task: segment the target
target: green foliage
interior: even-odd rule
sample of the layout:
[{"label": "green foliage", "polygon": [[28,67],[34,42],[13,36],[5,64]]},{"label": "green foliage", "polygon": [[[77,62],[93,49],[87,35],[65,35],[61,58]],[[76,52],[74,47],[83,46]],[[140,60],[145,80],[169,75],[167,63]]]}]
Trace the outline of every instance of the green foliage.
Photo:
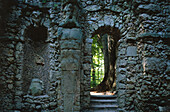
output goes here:
[{"label": "green foliage", "polygon": [[[104,61],[103,48],[101,39],[99,35],[95,35],[92,39],[93,39],[92,48],[92,62],[91,67],[92,65],[91,72],[91,87],[94,87],[98,85],[103,80],[104,74]],[[95,77],[94,77],[92,72],[94,71],[95,73]],[[94,79],[96,80],[93,80]]]},{"label": "green foliage", "polygon": [[92,65],[93,67],[97,67],[101,66],[101,61],[104,60],[104,56],[102,50],[103,49],[102,42],[99,40],[101,40],[99,36],[97,35],[96,35],[91,39],[93,39],[92,48],[92,57],[93,55],[92,61]]}]

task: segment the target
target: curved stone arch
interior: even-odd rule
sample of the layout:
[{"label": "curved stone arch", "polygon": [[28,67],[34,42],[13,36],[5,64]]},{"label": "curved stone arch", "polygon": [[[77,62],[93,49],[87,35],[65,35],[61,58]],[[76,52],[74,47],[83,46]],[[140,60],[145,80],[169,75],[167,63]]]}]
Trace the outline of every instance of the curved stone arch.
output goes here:
[{"label": "curved stone arch", "polygon": [[[120,30],[117,28],[109,26],[102,26],[100,27],[91,34],[91,37],[95,36],[97,34],[101,34],[102,35],[107,33],[107,34],[111,35],[120,34]],[[116,35],[117,37],[113,38],[117,40],[121,39],[120,35]]]},{"label": "curved stone arch", "polygon": [[103,18],[101,18],[98,20],[92,21],[88,21],[89,25],[88,23],[89,27],[87,28],[87,32],[89,32],[88,37],[89,38],[91,38],[93,36],[94,32],[95,32],[99,29],[103,27],[117,28],[119,27],[115,26],[115,20],[112,16],[111,14],[110,17],[107,21],[105,19],[105,22]]},{"label": "curved stone arch", "polygon": [[88,15],[86,21],[87,27],[84,29],[87,29],[88,34],[89,33],[87,37],[89,38],[92,37],[93,32],[94,32],[100,28],[101,27],[109,27],[107,26],[118,29],[120,31],[122,39],[123,38],[125,38],[131,36],[129,37],[134,37],[138,34],[134,31],[137,31],[139,29],[140,25],[141,24],[137,24],[139,20],[139,18],[135,18],[134,15],[135,17],[133,10],[132,12],[128,11],[130,12],[123,11],[118,13],[111,12],[111,10],[107,10],[109,11],[104,13],[106,14],[103,15],[103,12],[97,11],[98,12],[93,11],[95,12],[90,12],[89,11],[90,15]]},{"label": "curved stone arch", "polygon": [[121,32],[121,29],[124,27],[123,20],[124,22],[129,20],[125,20],[130,18],[128,17],[132,16],[129,14],[125,15],[127,14],[123,14],[123,12],[118,14],[117,13],[113,13],[109,11],[107,13],[106,11],[104,15],[103,12],[98,11],[100,12],[98,12],[90,12],[89,11],[90,15],[87,15],[87,22],[86,24],[90,27],[85,28],[89,31],[88,32],[92,33],[99,28],[104,26],[108,26],[119,29]]},{"label": "curved stone arch", "polygon": [[[33,13],[33,14],[26,16],[28,15],[24,15],[22,18],[18,18],[23,21],[22,22],[20,25],[21,30],[19,31],[18,32],[18,36],[22,36],[24,39],[24,34],[27,29],[31,26],[38,27],[43,26],[41,27],[46,27],[49,33],[51,21],[47,17],[43,16],[43,19],[40,14],[37,14],[36,16],[36,13],[41,13],[41,14],[44,13],[37,10],[28,11],[30,10],[27,11],[23,13],[25,13],[30,12],[28,13]],[[45,15],[47,15],[46,13]],[[41,17],[38,17],[39,16]]]},{"label": "curved stone arch", "polygon": [[[86,56],[87,56],[87,59],[89,59],[88,61],[86,60],[88,63],[85,65],[89,64],[90,61],[91,64],[91,58],[88,58],[90,55],[91,57],[91,52],[92,48],[91,50],[92,43],[92,39],[91,39],[94,35],[99,34],[107,34],[114,35],[116,31],[117,32],[120,34],[119,29],[114,27],[114,23],[111,25],[107,24],[97,25],[97,26],[96,28],[96,24],[91,25],[88,30],[88,32],[91,32],[87,34],[89,36],[86,38],[85,45],[85,55],[84,55],[86,59]],[[85,93],[86,95],[88,91],[89,94],[90,95],[90,90],[86,89],[89,88],[90,88],[89,85],[89,83],[84,83],[86,90],[85,88],[84,94]],[[83,106],[82,108],[87,108],[88,106],[88,105],[82,103],[86,102],[88,102],[87,99],[90,99],[87,97],[91,97],[90,96],[86,96],[86,99],[84,96],[83,100],[86,100],[81,103],[83,104]],[[116,37],[119,37],[117,38],[115,39],[118,40],[120,39],[120,35]],[[91,69],[90,67],[88,70],[90,71]],[[86,78],[87,76],[86,72],[84,75],[86,75]],[[89,76],[87,77],[90,77],[90,74],[88,74]],[[87,69],[86,67],[85,70],[87,70]],[[86,79],[83,80],[86,81]]]},{"label": "curved stone arch", "polygon": [[[117,87],[116,87],[118,91],[117,90],[118,96],[118,103],[121,109],[122,107],[122,109],[126,106],[124,105],[120,105],[126,100],[125,95],[126,85],[129,85],[125,82],[122,87],[122,83],[120,83],[120,80],[127,80],[126,77],[126,71],[124,67],[124,66],[127,66],[122,64],[125,64],[121,62],[125,61],[123,62],[127,63],[126,55],[128,47],[128,45],[132,46],[132,47],[136,46],[136,42],[134,41],[136,38],[136,32],[133,32],[135,28],[135,25],[133,25],[131,15],[133,14],[128,14],[130,13],[124,15],[125,17],[125,19],[123,19],[123,15],[121,13],[119,16],[117,15],[110,14],[103,17],[101,17],[98,21],[95,17],[93,18],[92,16],[92,20],[87,19],[89,20],[85,21],[87,22],[89,27],[87,27],[85,28],[87,33],[86,35],[85,48],[85,58],[91,56],[91,54],[86,52],[91,52],[91,47],[88,47],[92,45],[92,39],[91,39],[95,34],[103,32],[102,29],[105,29],[106,33],[113,35],[116,33],[113,31],[117,31],[118,32],[120,37],[117,40],[117,44],[116,48],[117,48],[116,56],[118,57],[115,64],[116,68],[116,74],[118,73],[116,81]],[[90,88],[88,84],[85,84],[84,88]],[[88,58],[88,63],[91,62],[91,58]],[[85,89],[84,93],[85,92],[89,92],[88,89]],[[88,99],[88,96],[85,96],[87,97],[83,99]],[[83,74],[86,75],[85,78],[86,76],[91,74]],[[121,57],[124,55],[126,57]],[[131,42],[133,43],[129,43],[129,41]],[[90,66],[89,69],[90,71]],[[87,102],[89,101],[84,101]],[[123,73],[123,77],[122,75]]]}]

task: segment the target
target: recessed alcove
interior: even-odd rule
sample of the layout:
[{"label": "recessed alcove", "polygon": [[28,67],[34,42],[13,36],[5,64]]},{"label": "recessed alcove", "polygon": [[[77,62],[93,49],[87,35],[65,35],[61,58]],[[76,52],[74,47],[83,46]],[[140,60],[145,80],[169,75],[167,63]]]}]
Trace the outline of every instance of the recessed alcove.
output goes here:
[{"label": "recessed alcove", "polygon": [[43,26],[36,27],[32,26],[30,26],[26,31],[26,36],[32,40],[33,41],[38,42],[42,41],[45,42],[45,39],[46,41],[48,35],[47,32],[47,28]]},{"label": "recessed alcove", "polygon": [[25,36],[24,34],[25,39],[24,48],[24,52],[23,69],[23,89],[24,95],[29,93],[29,88],[31,84],[32,79],[36,79],[35,78],[40,80],[43,82],[44,90],[43,94],[47,94],[50,86],[50,80],[49,76],[50,70],[50,63],[49,65],[50,60],[49,56],[50,50],[49,44],[45,42],[48,36],[47,28],[43,26],[36,27],[32,26],[29,26],[25,31]]}]

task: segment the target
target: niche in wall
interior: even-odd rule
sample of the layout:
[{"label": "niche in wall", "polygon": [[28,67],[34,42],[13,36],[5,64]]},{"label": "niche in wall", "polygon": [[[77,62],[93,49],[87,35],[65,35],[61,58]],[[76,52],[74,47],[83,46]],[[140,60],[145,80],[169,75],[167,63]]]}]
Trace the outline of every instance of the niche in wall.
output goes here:
[{"label": "niche in wall", "polygon": [[29,26],[25,32],[25,36],[24,51],[24,57],[23,77],[23,89],[24,95],[27,94],[28,94],[29,89],[32,79],[38,79],[42,81],[44,85],[44,94],[47,94],[47,92],[49,88],[50,84],[50,80],[49,75],[50,68],[49,61],[50,63],[49,53],[50,49],[49,45],[44,41],[47,39],[48,35],[47,28],[43,26],[36,27],[32,26]]}]

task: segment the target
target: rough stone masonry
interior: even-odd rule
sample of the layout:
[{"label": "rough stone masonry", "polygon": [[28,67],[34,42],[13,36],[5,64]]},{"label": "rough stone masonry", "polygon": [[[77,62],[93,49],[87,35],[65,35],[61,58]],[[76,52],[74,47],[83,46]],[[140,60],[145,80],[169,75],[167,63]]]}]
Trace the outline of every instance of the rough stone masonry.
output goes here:
[{"label": "rough stone masonry", "polygon": [[169,107],[170,89],[170,14],[170,5],[168,0],[0,0],[0,112],[82,112],[89,107],[90,101],[90,74],[92,53],[91,55],[92,37],[97,34],[107,34],[117,39],[116,54],[116,86],[118,105],[119,105],[118,112],[166,112],[170,111]]}]

